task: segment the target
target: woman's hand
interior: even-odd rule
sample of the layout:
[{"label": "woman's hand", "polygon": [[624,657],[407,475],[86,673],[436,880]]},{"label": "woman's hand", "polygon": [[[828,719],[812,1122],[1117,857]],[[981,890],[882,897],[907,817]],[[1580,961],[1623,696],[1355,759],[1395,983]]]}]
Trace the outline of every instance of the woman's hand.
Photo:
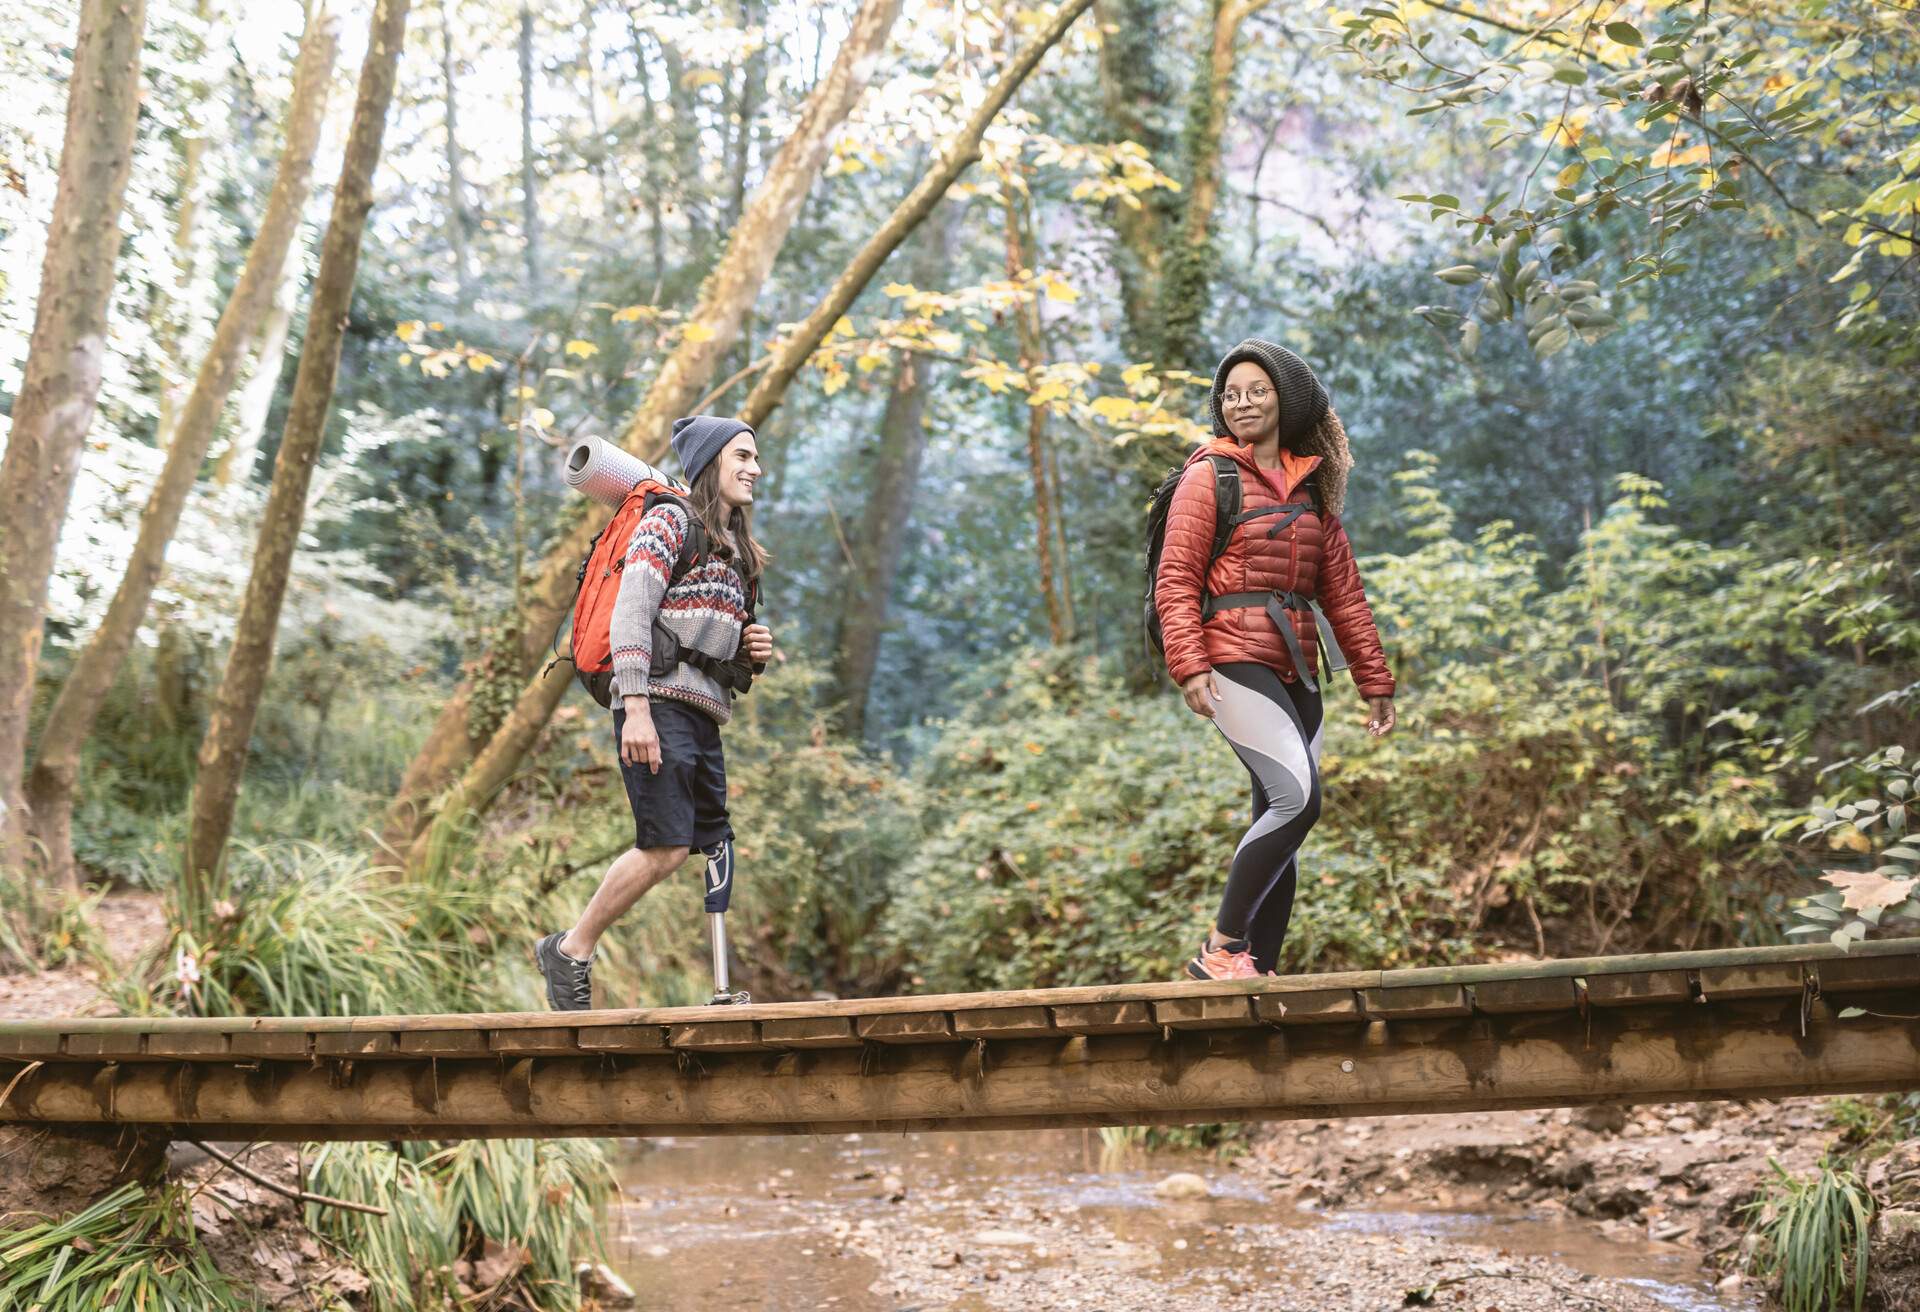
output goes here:
[{"label": "woman's hand", "polygon": [[1181,684],[1183,696],[1190,710],[1196,714],[1208,718],[1213,718],[1215,714],[1215,704],[1221,698],[1214,673],[1210,669],[1191,676]]},{"label": "woman's hand", "polygon": [[1370,713],[1367,728],[1373,736],[1382,738],[1390,734],[1397,725],[1394,700],[1391,696],[1376,696],[1369,699]]},{"label": "woman's hand", "polygon": [[771,660],[774,648],[773,639],[770,630],[767,626],[755,623],[747,626],[742,631],[742,644],[751,663],[757,666],[764,666]]},{"label": "woman's hand", "polygon": [[629,765],[647,764],[650,773],[657,774],[663,760],[657,732],[651,718],[649,703],[645,698],[625,698],[626,717],[623,722],[619,751],[621,763]]}]

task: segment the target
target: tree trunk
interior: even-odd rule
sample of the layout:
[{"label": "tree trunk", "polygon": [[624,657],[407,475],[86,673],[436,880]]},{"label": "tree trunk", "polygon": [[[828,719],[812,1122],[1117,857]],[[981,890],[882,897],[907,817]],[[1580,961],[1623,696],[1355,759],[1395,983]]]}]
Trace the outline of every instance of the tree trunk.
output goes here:
[{"label": "tree trunk", "polygon": [[[1114,139],[1139,143],[1159,167],[1167,169],[1178,144],[1163,122],[1170,91],[1159,61],[1163,43],[1163,5],[1157,0],[1097,0],[1096,13],[1103,30],[1099,64],[1103,108]],[[1132,361],[1152,361],[1158,358],[1160,342],[1158,307],[1165,236],[1178,225],[1182,193],[1156,187],[1141,195],[1139,208],[1116,203],[1110,209],[1119,247],[1116,262],[1123,315],[1123,346]]]},{"label": "tree trunk", "polygon": [[[959,176],[979,157],[982,136],[1011,96],[1093,0],[1066,0],[1047,27],[1006,67],[969,120],[942,143],[929,170],[841,272],[812,312],[780,340],[737,417],[757,429],[774,412],[793,377],[891,254],[910,235]],[[417,791],[403,794],[389,814],[383,837],[395,850],[404,850],[426,796],[448,784],[464,759],[464,707],[455,720],[451,702],[407,772]],[[529,615],[523,630],[535,643],[554,630],[572,603],[574,574],[597,522],[584,517],[552,547],[529,594]],[[531,714],[516,721],[519,751],[499,753],[485,772],[478,760],[455,795],[462,808],[485,806],[564,694],[567,678],[535,679],[521,695],[521,704],[540,714],[529,729]],[[653,413],[652,394],[626,432],[625,445],[645,458],[659,459],[666,448],[667,420]],[[771,186],[793,141],[798,140],[823,89],[830,89],[842,73],[838,59],[834,69],[818,84],[804,116],[770,169],[762,194]],[[662,369],[655,392],[682,354],[678,351]],[[434,775],[428,763],[452,763],[445,774]],[[463,703],[469,688],[463,683],[453,701]],[[709,281],[708,296],[724,270],[724,264]],[[540,646],[532,646],[528,659],[536,659]],[[698,388],[685,392],[691,400],[699,395]],[[705,346],[720,345],[719,335]]]},{"label": "tree trunk", "polygon": [[183,901],[192,924],[205,910],[209,881],[217,872],[231,825],[255,716],[271,659],[280,610],[305,508],[311,475],[326,428],[357,271],[361,241],[404,40],[409,0],[376,0],[352,121],[320,260],[298,372],[234,638],[199,754],[183,873]]},{"label": "tree trunk", "polygon": [[522,3],[519,18],[519,41],[518,50],[521,96],[521,169],[523,228],[529,300],[537,295],[540,283],[539,229],[533,136],[533,108],[534,68],[533,53],[534,19],[528,4]]},{"label": "tree trunk", "polygon": [[244,480],[251,474],[281,377],[293,317],[305,277],[304,241],[298,232],[289,250],[280,282],[258,337],[252,369],[235,402],[230,440],[215,462],[211,476],[217,486],[229,487],[236,477]]},{"label": "tree trunk", "polygon": [[1212,221],[1220,187],[1220,161],[1222,140],[1231,98],[1239,29],[1247,17],[1264,7],[1270,0],[1213,0],[1210,45],[1190,91],[1185,137],[1188,170],[1184,223],[1164,269],[1159,318],[1163,343],[1156,362],[1162,366],[1210,373],[1213,354],[1202,332],[1202,322],[1210,297],[1218,259],[1212,235]]},{"label": "tree trunk", "polygon": [[287,113],[283,152],[260,226],[185,403],[161,473],[144,508],[130,562],[101,623],[81,651],[42,728],[36,761],[25,788],[47,881],[71,887],[77,884],[71,849],[71,817],[81,753],[99,706],[132,646],[162,570],[164,558],[253,335],[275,293],[310,190],[313,159],[321,131],[337,43],[336,20],[323,7],[315,10],[301,50]]},{"label": "tree trunk", "polygon": [[[660,176],[657,149],[644,151],[643,189],[648,209],[653,298],[658,299],[663,284],[665,259],[665,234],[662,196],[664,189]],[[629,9],[628,15],[636,68],[636,75],[646,106],[647,127],[651,136],[657,139],[661,132],[661,110],[652,86],[650,65],[646,55],[642,32]]]},{"label": "tree trunk", "polygon": [[666,104],[671,114],[669,136],[674,152],[675,192],[689,230],[689,250],[698,253],[705,244],[707,224],[701,202],[702,162],[700,154],[697,110],[698,90],[687,85],[687,66],[678,49],[664,38],[656,38],[660,46],[666,73]]},{"label": "tree trunk", "polygon": [[[730,230],[738,221],[744,209],[751,152],[757,115],[759,91],[764,80],[764,44],[748,56],[743,65],[739,92],[734,98],[734,132],[731,165],[731,182],[727,215],[727,225]],[[741,0],[742,28],[751,29],[756,17],[757,6],[754,0]]]},{"label": "tree trunk", "polygon": [[54,553],[101,383],[109,307],[120,243],[119,223],[130,167],[139,100],[145,0],[82,0],[70,80],[65,135],[30,344],[0,470],[0,869],[24,867],[27,822],[21,790],[28,720],[44,632],[45,612]]},{"label": "tree trunk", "polygon": [[[173,264],[169,278],[156,284],[151,313],[160,382],[153,443],[160,451],[168,448],[177,424],[179,408],[189,386],[182,358],[191,347],[179,318],[189,310],[182,302],[201,268],[200,221],[209,188],[204,172],[209,138],[215,128],[192,112],[181,152],[180,201],[175,211]],[[208,85],[194,80],[187,87],[198,111],[210,110]],[[211,17],[208,0],[196,0],[193,11],[194,22],[205,25]],[[205,47],[196,40],[194,53],[204,57]]]},{"label": "tree trunk", "polygon": [[[1070,640],[1055,576],[1050,484],[1046,455],[1046,405],[1027,405],[1027,454],[1033,488],[1036,529],[1036,559],[1040,590],[1047,618],[1050,642],[1059,647]],[[1046,363],[1037,287],[1032,284],[1032,265],[1020,215],[1019,197],[1010,178],[1003,182],[1004,199],[1006,272],[1009,282],[1019,282],[1025,274],[1032,294],[1015,310],[1021,367],[1026,374],[1029,395],[1040,388],[1039,374]]]},{"label": "tree trunk", "polygon": [[[902,540],[914,500],[926,444],[924,418],[932,361],[901,352],[880,424],[878,448],[872,455],[872,482],[864,506],[849,533],[852,560],[836,626],[833,699],[840,707],[841,729],[857,740],[865,735],[866,713],[881,640],[884,634]],[[932,288],[943,285],[948,275],[952,211],[948,206],[928,228],[912,279],[917,287]]]},{"label": "tree trunk", "polygon": [[464,312],[472,307],[474,276],[470,252],[471,222],[458,129],[458,107],[453,28],[453,0],[441,0],[442,44],[441,68],[445,93],[445,142],[448,177],[448,237],[454,259],[457,285],[457,306]]}]

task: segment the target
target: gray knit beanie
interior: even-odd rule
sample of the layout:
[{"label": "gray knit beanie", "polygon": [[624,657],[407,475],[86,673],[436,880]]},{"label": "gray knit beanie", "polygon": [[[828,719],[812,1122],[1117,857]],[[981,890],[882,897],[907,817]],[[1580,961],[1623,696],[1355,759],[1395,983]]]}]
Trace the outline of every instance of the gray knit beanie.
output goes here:
[{"label": "gray knit beanie", "polygon": [[1222,394],[1229,371],[1237,364],[1249,360],[1259,365],[1271,379],[1279,400],[1279,437],[1282,445],[1298,450],[1301,440],[1311,434],[1328,412],[1330,402],[1327,393],[1304,360],[1289,349],[1261,339],[1248,338],[1227,354],[1216,369],[1209,402],[1214,436],[1232,437],[1222,410]]},{"label": "gray knit beanie", "polygon": [[679,460],[684,477],[690,485],[732,439],[742,433],[752,433],[751,427],[737,419],[706,415],[696,415],[675,420],[670,443]]}]

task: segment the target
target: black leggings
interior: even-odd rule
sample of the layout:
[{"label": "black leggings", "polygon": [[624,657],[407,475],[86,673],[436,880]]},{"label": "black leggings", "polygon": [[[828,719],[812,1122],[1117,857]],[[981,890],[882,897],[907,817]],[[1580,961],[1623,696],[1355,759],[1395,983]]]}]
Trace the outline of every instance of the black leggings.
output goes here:
[{"label": "black leggings", "polygon": [[1253,821],[1234,854],[1216,922],[1221,934],[1248,940],[1257,966],[1263,972],[1275,970],[1290,920],[1297,882],[1297,852],[1320,815],[1321,791],[1318,762],[1323,715],[1322,697],[1299,680],[1284,682],[1272,668],[1258,663],[1230,663],[1214,667],[1222,695],[1213,721],[1251,773],[1253,784]]}]

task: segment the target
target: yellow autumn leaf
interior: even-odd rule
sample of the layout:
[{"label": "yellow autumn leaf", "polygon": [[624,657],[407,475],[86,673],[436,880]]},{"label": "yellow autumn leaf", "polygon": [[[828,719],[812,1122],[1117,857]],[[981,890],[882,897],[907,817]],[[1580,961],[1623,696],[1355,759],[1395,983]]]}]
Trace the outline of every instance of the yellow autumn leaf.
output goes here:
[{"label": "yellow autumn leaf", "polygon": [[396,325],[395,336],[404,342],[412,342],[424,327],[424,323],[416,320],[403,322]]},{"label": "yellow autumn leaf", "polygon": [[543,430],[551,427],[555,420],[554,413],[543,407],[534,407],[527,415],[528,423],[534,427]]},{"label": "yellow autumn leaf", "polygon": [[706,324],[696,322],[687,324],[683,333],[685,340],[696,343],[701,343],[712,340],[716,335],[715,331]]},{"label": "yellow autumn leaf", "polygon": [[848,380],[848,376],[845,371],[836,369],[827,373],[823,379],[822,386],[823,393],[828,396],[834,395],[845,386]]},{"label": "yellow autumn leaf", "polygon": [[1125,398],[1114,396],[1104,396],[1095,400],[1090,407],[1096,414],[1111,422],[1119,422],[1132,414],[1134,407],[1133,403]]},{"label": "yellow autumn leaf", "polygon": [[913,295],[917,289],[910,284],[896,282],[886,285],[883,289],[883,294],[891,298],[899,298]]},{"label": "yellow autumn leaf", "polygon": [[1069,394],[1069,388],[1064,384],[1057,382],[1048,382],[1031,392],[1028,398],[1028,404],[1035,407],[1066,398]]},{"label": "yellow autumn leaf", "polygon": [[566,342],[564,350],[567,355],[585,359],[597,354],[600,348],[593,342],[582,339],[572,339]]},{"label": "yellow autumn leaf", "polygon": [[1061,302],[1078,301],[1080,293],[1069,284],[1059,278],[1049,275],[1044,282],[1046,298],[1050,300]]},{"label": "yellow autumn leaf", "polygon": [[411,353],[402,353],[398,358],[398,363],[403,367],[411,365],[414,358]]},{"label": "yellow autumn leaf", "polygon": [[432,331],[437,332],[444,330],[444,323],[437,321],[433,321],[426,326]]},{"label": "yellow autumn leaf", "polygon": [[883,362],[883,357],[870,353],[863,353],[856,358],[855,365],[858,370],[863,373],[871,372]]},{"label": "yellow autumn leaf", "polygon": [[611,316],[611,321],[617,323],[640,321],[647,314],[651,307],[644,305],[629,305],[615,310]]},{"label": "yellow autumn leaf", "polygon": [[477,373],[482,372],[497,365],[498,361],[488,353],[475,351],[466,356],[466,362],[470,370]]}]

